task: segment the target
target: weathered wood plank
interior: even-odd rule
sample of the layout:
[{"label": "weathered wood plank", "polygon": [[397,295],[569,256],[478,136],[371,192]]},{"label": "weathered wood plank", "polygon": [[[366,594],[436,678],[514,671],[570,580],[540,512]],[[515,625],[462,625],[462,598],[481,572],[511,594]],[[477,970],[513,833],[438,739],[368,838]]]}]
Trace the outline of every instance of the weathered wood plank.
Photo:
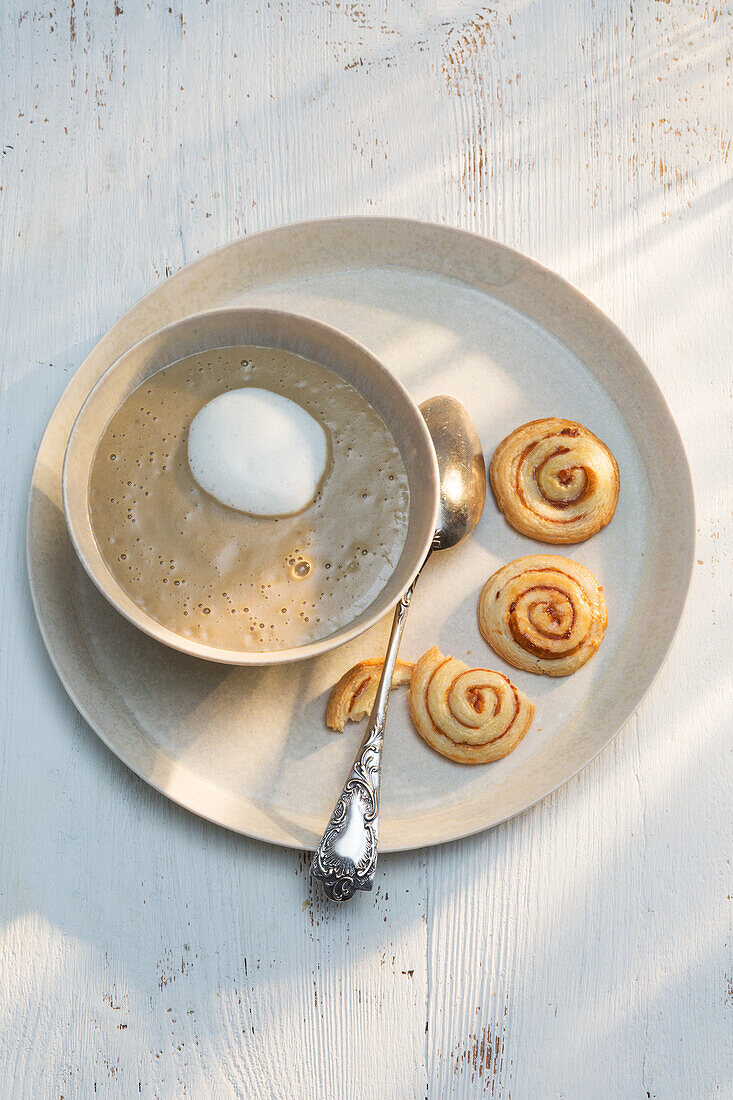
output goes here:
[{"label": "weathered wood plank", "polygon": [[[730,712],[730,432],[731,6],[705,3],[515,0],[493,6],[448,0],[399,6],[385,0],[255,3],[246,10],[203,0],[174,5],[72,0],[40,10],[10,1],[0,12],[0,308],[4,492],[0,501],[3,610],[0,770],[0,1093],[4,1096],[263,1096],[456,1097],[722,1096],[730,1094]],[[337,912],[312,893],[302,858],[228,835],[170,805],[123,769],[79,720],[52,673],[33,622],[24,575],[22,527],[33,454],[54,401],[89,347],[133,300],[184,263],[235,236],[281,222],[328,214],[372,212],[437,219],[490,234],[558,269],[609,311],[647,358],[679,421],[692,461],[699,506],[699,562],[687,616],[666,669],[635,720],[607,752],[566,788],[518,820],[466,843],[383,860],[374,897]]]}]

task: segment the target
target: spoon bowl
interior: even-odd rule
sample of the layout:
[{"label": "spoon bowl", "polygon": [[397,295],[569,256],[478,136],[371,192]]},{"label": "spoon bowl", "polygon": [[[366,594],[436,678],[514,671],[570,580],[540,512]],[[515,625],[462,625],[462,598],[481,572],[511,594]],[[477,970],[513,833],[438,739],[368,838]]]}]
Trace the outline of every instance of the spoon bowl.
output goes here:
[{"label": "spoon bowl", "polygon": [[449,549],[462,541],[475,529],[483,510],[486,493],[486,473],[484,457],[477,431],[466,410],[454,397],[442,395],[430,398],[421,404],[420,408],[429,430],[438,463],[440,488],[440,503],[435,535],[432,546],[433,550]]}]

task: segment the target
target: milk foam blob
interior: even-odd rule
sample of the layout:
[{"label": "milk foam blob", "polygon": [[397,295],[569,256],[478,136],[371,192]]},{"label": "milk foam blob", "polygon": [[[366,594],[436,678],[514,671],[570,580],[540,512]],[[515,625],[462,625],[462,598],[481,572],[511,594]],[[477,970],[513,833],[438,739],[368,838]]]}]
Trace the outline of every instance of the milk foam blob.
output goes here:
[{"label": "milk foam blob", "polygon": [[189,426],[188,459],[191,472],[198,485],[224,505],[253,515],[284,516],[302,511],[314,498],[326,468],[329,441],[320,423],[295,401],[265,389],[246,387],[222,393],[202,407]]}]

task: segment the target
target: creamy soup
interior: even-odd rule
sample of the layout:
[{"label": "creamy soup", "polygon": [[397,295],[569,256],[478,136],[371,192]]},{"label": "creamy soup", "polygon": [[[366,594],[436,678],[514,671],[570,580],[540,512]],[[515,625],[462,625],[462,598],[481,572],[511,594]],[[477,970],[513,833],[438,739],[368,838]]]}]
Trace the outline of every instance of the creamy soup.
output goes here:
[{"label": "creamy soup", "polygon": [[[409,482],[399,447],[380,415],[355,388],[321,365],[284,351],[251,347],[221,349],[188,357],[155,373],[128,397],[107,425],[96,452],[90,476],[90,516],[97,544],[111,573],[130,598],[158,622],[181,635],[222,648],[247,651],[273,651],[316,641],[349,624],[376,599],[396,568],[405,543],[409,517]],[[220,394],[252,386],[293,401],[322,427],[327,443],[327,461],[312,501],[296,515],[264,516],[239,511],[212,496],[194,480],[188,454],[188,431],[196,415]],[[299,463],[300,436],[293,436],[293,463]]]}]

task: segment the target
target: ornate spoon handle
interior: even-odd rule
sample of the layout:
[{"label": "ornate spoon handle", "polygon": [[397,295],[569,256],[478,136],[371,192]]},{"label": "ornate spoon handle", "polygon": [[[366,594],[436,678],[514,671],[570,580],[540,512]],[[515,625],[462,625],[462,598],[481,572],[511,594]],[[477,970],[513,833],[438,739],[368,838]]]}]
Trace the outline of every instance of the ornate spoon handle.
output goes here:
[{"label": "ornate spoon handle", "polygon": [[418,576],[397,605],[376,698],[364,737],[349,776],[313,858],[310,873],[322,882],[327,896],[332,900],[343,901],[352,897],[356,890],[370,890],[373,885],[377,861],[379,824],[379,795],[382,751],[387,711],[394,669],[409,606]]}]

